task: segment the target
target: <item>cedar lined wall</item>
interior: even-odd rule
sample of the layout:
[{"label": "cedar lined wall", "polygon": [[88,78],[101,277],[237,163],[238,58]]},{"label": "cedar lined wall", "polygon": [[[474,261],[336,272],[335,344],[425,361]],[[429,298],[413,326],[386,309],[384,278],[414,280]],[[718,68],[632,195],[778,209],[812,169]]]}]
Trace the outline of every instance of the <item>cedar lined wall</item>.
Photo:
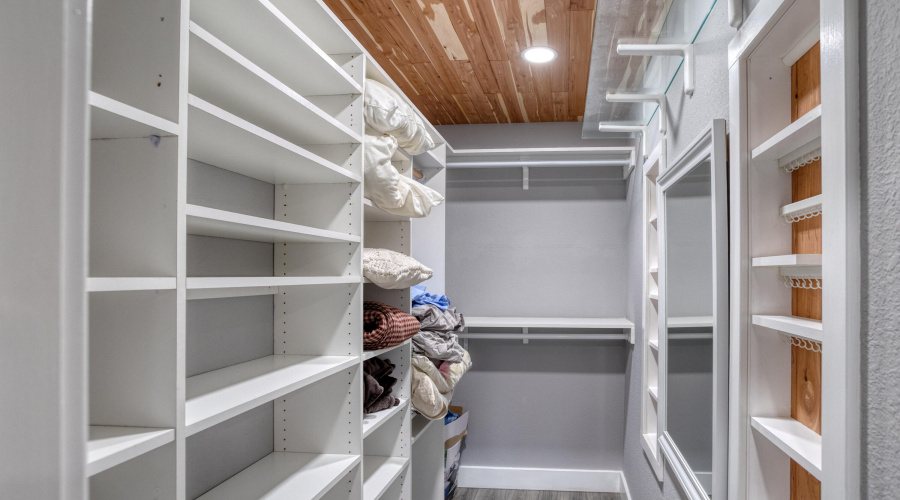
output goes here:
[{"label": "cedar lined wall", "polygon": [[[792,368],[791,382],[792,386],[791,417],[815,431],[821,435],[821,378],[822,354],[792,345]],[[820,46],[818,43],[795,63],[792,69],[792,122],[798,119],[821,103],[820,84]],[[796,254],[822,254],[822,215],[792,223],[792,252]],[[796,202],[822,193],[821,174],[821,159],[792,172],[792,202]],[[791,460],[791,500],[811,500],[820,498],[821,483],[795,462]],[[822,320],[822,291],[793,288],[792,293],[792,315]]]}]

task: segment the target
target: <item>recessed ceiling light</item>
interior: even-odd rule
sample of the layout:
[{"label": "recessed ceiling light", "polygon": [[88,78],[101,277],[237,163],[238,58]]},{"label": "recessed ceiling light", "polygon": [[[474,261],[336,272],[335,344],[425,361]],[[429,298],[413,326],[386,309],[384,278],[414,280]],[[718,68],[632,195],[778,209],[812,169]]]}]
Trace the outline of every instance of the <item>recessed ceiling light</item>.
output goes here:
[{"label": "recessed ceiling light", "polygon": [[524,50],[521,55],[527,61],[533,63],[546,63],[556,59],[558,54],[556,50],[548,47],[538,46],[533,46]]}]

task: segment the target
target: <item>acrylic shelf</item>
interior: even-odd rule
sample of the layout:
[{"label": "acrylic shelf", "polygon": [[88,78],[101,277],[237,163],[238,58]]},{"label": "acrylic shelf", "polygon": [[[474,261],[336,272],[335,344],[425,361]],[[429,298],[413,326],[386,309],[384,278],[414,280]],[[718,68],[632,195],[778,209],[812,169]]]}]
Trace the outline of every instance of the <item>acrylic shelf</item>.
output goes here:
[{"label": "acrylic shelf", "polygon": [[326,356],[272,355],[194,376],[188,378],[186,383],[185,432],[189,436],[263,404],[358,364],[360,359],[355,356]]},{"label": "acrylic shelf", "polygon": [[87,454],[86,475],[92,476],[148,452],[174,441],[175,431],[171,429],[107,426],[97,426],[91,425],[89,429],[89,436],[87,446]]},{"label": "acrylic shelf", "polygon": [[751,417],[751,426],[772,443],[816,478],[822,481],[822,436],[792,418],[773,418]]},{"label": "acrylic shelf", "polygon": [[274,243],[308,243],[361,242],[358,236],[294,224],[195,205],[188,204],[186,208],[188,234]]},{"label": "acrylic shelf", "polygon": [[409,406],[409,400],[400,398],[398,405],[385,410],[370,414],[365,414],[363,418],[363,437],[366,438],[385,423],[393,417],[399,414]]},{"label": "acrylic shelf", "polygon": [[365,456],[363,459],[364,483],[364,500],[378,500],[407,468],[410,462],[410,458],[395,457]]},{"label": "acrylic shelf", "polygon": [[360,463],[360,456],[351,455],[295,453],[287,452],[273,452],[238,473],[200,497],[199,500],[317,500],[323,497],[354,467]]}]

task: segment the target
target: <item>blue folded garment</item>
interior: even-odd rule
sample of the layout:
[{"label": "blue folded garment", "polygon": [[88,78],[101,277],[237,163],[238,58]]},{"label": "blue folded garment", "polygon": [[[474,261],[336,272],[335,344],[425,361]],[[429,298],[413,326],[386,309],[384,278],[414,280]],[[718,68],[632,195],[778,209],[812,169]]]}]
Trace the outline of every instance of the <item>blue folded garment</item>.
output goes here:
[{"label": "blue folded garment", "polygon": [[445,416],[445,425],[447,425],[451,423],[460,417],[460,415],[448,410],[447,414]]},{"label": "blue folded garment", "polygon": [[444,295],[426,293],[426,287],[423,285],[416,285],[411,287],[412,303],[413,307],[423,305],[433,305],[445,312],[450,305],[450,301],[448,297]]}]

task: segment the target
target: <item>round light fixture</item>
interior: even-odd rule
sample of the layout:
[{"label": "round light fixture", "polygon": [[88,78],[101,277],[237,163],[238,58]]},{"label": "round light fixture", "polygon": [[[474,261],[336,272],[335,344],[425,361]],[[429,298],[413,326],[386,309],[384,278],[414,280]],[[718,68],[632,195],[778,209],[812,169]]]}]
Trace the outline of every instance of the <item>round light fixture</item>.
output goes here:
[{"label": "round light fixture", "polygon": [[557,51],[549,47],[539,46],[533,46],[524,50],[521,55],[527,61],[533,63],[546,63],[556,59],[558,55]]}]

